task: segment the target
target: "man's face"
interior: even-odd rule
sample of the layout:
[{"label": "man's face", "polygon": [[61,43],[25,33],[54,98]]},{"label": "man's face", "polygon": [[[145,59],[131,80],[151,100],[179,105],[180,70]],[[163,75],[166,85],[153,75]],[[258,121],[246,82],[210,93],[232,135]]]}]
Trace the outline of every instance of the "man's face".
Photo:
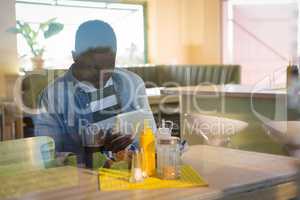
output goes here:
[{"label": "man's face", "polygon": [[[94,81],[99,81],[103,83],[107,83],[106,82],[111,76],[111,74],[115,66],[115,53],[109,50],[105,49],[96,49],[98,50],[93,50],[86,53],[79,57],[78,61],[75,61],[80,64],[81,67],[83,72],[82,76],[86,77],[87,81],[96,82]],[[98,79],[96,80],[91,80],[91,77],[96,77],[93,79]]]}]

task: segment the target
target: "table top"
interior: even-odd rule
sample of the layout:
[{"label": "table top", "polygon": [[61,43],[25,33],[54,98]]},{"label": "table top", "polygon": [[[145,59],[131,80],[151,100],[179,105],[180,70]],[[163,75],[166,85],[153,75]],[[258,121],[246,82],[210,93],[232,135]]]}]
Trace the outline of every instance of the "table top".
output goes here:
[{"label": "table top", "polygon": [[148,97],[149,101],[150,104],[153,105],[164,103],[179,103],[179,99],[178,95],[165,95],[160,92],[165,88],[163,87],[156,87],[154,88],[148,88],[146,89],[146,93]]},{"label": "table top", "polygon": [[184,154],[183,161],[191,165],[209,183],[209,187],[205,187],[178,189],[142,190],[126,191],[104,192],[98,190],[98,182],[97,175],[91,171],[87,170],[68,167],[62,168],[63,176],[68,176],[73,179],[72,183],[69,181],[60,182],[54,178],[48,180],[53,182],[51,189],[43,188],[37,191],[21,195],[15,199],[56,199],[68,199],[72,200],[77,199],[135,199],[151,200],[156,199],[217,199],[225,197],[229,198],[234,195],[269,187],[275,186],[279,184],[287,183],[296,180],[298,176],[299,161],[293,158],[273,155],[250,152],[200,145],[190,147],[189,151]]},{"label": "table top", "polygon": [[285,95],[287,94],[286,89],[269,89],[259,88],[254,86],[242,85],[230,84],[226,84],[228,85],[206,85],[190,86],[171,88],[165,88],[161,89],[161,93],[165,95],[212,95],[221,94],[226,96],[235,97],[246,97],[267,98],[273,98],[277,96],[278,95]]}]

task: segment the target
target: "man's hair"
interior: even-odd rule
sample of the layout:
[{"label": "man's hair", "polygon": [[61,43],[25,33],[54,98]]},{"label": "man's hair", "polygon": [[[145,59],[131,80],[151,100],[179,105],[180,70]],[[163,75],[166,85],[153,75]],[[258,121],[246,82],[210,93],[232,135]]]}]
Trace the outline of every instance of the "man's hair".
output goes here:
[{"label": "man's hair", "polygon": [[116,53],[117,49],[116,35],[113,29],[108,23],[98,20],[93,20],[85,22],[84,23],[80,25],[76,33],[75,46],[75,52],[76,57],[78,57],[82,54],[88,51],[95,49],[109,49],[114,53]]}]

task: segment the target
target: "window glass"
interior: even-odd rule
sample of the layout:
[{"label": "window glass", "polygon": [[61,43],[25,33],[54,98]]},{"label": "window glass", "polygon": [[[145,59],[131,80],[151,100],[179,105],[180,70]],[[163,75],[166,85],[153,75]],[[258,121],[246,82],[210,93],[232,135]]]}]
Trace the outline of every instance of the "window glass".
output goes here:
[{"label": "window glass", "polygon": [[[72,50],[74,49],[75,35],[77,29],[80,24],[88,20],[92,20],[97,19],[102,20],[110,24],[116,32],[118,45],[117,58],[117,65],[121,67],[127,65],[143,64],[145,61],[145,48],[144,44],[145,40],[144,27],[144,15],[143,6],[138,4],[124,4],[82,1],[73,1],[69,0],[51,1],[25,0],[16,2],[16,19],[22,21],[27,22],[34,27],[37,28],[39,24],[52,18],[56,18],[57,22],[64,24],[64,29],[58,34],[44,41],[43,45],[47,48],[44,54],[45,64],[45,68],[68,68],[72,62]],[[24,39],[21,35],[18,35],[18,53],[20,57],[22,68],[29,71],[32,67],[30,59],[32,56],[31,52]]]}]

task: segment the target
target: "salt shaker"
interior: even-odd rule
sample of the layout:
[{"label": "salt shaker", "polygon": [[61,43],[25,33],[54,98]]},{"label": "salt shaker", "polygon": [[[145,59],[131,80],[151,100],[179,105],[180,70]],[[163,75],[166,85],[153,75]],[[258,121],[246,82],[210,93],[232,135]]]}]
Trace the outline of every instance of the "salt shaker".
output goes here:
[{"label": "salt shaker", "polygon": [[137,150],[136,149],[133,153],[132,157],[131,170],[131,176],[129,181],[133,183],[140,182],[141,182],[145,179],[143,177],[142,166],[142,162],[141,153]]}]

